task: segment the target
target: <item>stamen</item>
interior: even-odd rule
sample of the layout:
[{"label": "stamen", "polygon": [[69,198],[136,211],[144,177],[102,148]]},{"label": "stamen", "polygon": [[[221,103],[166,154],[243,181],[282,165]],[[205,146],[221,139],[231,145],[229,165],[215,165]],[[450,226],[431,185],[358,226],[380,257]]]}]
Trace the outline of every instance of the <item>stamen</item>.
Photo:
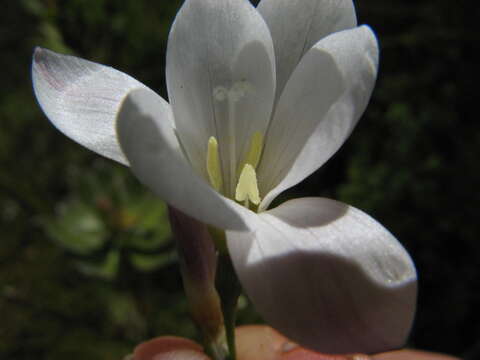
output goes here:
[{"label": "stamen", "polygon": [[239,179],[236,189],[235,199],[240,202],[245,202],[248,208],[249,201],[256,205],[260,204],[260,199],[257,180],[255,169],[252,165],[247,163],[243,168],[241,173]]},{"label": "stamen", "polygon": [[207,171],[209,178],[210,183],[215,190],[220,191],[223,184],[221,169],[220,160],[219,156],[218,143],[215,137],[211,136],[208,141],[207,160]]},{"label": "stamen", "polygon": [[249,164],[256,168],[258,164],[261,157],[263,146],[263,137],[261,133],[257,131],[253,135],[251,139],[249,150],[245,158],[244,163],[245,164]]}]

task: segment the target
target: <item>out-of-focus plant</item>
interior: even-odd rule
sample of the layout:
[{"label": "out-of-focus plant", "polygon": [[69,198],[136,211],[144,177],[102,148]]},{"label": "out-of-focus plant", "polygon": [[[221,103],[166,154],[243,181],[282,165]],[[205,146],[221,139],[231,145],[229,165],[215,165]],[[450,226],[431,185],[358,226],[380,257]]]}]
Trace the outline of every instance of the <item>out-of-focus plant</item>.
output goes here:
[{"label": "out-of-focus plant", "polygon": [[74,190],[68,198],[58,204],[54,214],[42,218],[42,223],[50,238],[75,257],[79,269],[86,274],[98,276],[108,279],[114,279],[120,271],[127,271],[133,269],[140,271],[152,271],[171,264],[176,258],[167,217],[165,204],[132,184],[125,178],[129,175],[122,169],[111,169],[102,165],[102,161],[92,171],[80,175],[74,167],[69,175]]}]

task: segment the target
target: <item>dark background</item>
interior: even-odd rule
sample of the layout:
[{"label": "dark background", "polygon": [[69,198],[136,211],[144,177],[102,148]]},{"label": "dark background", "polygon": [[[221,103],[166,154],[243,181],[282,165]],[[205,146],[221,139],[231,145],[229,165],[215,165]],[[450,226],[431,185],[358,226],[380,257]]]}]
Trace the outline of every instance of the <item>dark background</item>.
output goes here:
[{"label": "dark background", "polygon": [[[164,65],[167,34],[181,1],[23,0],[3,2],[0,14],[0,218],[0,359],[121,359],[138,342],[157,335],[174,334],[191,337],[197,336],[189,320],[165,214],[165,207],[135,181],[127,170],[82,148],[56,131],[42,114],[33,97],[29,69],[33,47],[37,45],[104,63],[130,74],[165,96]],[[476,2],[443,0],[413,1],[357,0],[359,23],[367,23],[376,31],[381,47],[380,75],[371,103],[354,133],[341,150],[323,168],[283,197],[317,195],[339,199],[366,211],[392,231],[411,253],[419,273],[418,313],[409,346],[480,359],[480,305],[478,217],[480,174],[477,169],[480,139],[476,83],[478,36],[476,24],[480,16]],[[242,299],[240,323],[260,321],[246,300]]]}]

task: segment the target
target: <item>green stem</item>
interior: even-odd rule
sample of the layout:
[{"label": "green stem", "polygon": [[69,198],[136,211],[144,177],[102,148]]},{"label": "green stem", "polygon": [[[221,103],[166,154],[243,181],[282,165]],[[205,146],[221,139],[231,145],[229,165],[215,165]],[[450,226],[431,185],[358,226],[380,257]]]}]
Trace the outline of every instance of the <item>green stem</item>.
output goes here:
[{"label": "green stem", "polygon": [[216,287],[221,299],[221,303],[224,320],[227,344],[229,349],[228,360],[236,360],[235,337],[235,328],[236,316],[237,302],[241,292],[241,286],[232,264],[230,257],[227,253],[220,253],[218,259],[218,270],[216,280]]},{"label": "green stem", "polygon": [[215,360],[229,360],[228,350],[225,346],[225,339],[221,337],[213,340],[205,337],[204,329],[198,328],[202,332],[203,346],[204,344],[205,353],[210,357]]}]

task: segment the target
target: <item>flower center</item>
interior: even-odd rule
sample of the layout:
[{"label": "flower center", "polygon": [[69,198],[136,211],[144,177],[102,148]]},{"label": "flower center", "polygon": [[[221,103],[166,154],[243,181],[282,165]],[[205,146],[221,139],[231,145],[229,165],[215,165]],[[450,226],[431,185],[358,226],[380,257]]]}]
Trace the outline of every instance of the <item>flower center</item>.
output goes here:
[{"label": "flower center", "polygon": [[[257,178],[255,170],[260,160],[263,147],[263,135],[259,132],[255,132],[251,137],[249,149],[243,161],[241,162],[237,172],[238,179],[235,191],[235,200],[244,204],[248,208],[250,204],[259,205],[261,200],[259,192]],[[221,192],[223,181],[218,142],[214,136],[211,136],[208,141],[207,158],[207,172],[210,183],[215,190]]]}]

